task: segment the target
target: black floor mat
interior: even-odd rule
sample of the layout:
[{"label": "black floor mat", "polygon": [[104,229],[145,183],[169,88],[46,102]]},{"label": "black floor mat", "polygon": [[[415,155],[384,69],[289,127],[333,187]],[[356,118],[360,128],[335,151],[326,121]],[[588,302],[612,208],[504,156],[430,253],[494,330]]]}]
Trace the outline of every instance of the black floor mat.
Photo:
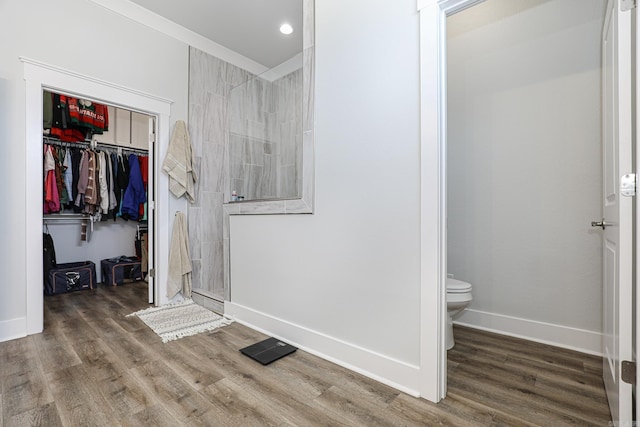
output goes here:
[{"label": "black floor mat", "polygon": [[297,347],[292,346],[272,337],[265,340],[241,349],[240,352],[264,365],[268,365],[270,363],[296,351]]}]

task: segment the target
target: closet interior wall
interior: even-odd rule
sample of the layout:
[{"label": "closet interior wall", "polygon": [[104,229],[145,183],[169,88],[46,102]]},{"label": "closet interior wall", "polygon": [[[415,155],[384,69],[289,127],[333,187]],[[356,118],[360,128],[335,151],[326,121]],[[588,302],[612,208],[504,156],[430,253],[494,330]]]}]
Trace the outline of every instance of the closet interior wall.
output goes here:
[{"label": "closet interior wall", "polygon": [[[114,220],[112,215],[105,215],[106,219],[91,222],[88,216],[77,212],[71,208],[61,206],[60,212],[50,213],[43,213],[43,231],[52,235],[55,247],[57,264],[84,261],[92,261],[96,266],[97,282],[103,282],[100,265],[101,260],[125,255],[130,256],[136,255],[136,242],[147,230],[146,216],[139,220],[132,219],[126,220],[119,216]],[[127,157],[133,154],[137,156],[149,156],[149,115],[107,105],[108,129],[99,134],[88,134],[83,141],[61,141],[57,135],[48,135],[43,131],[43,153],[47,145],[64,148],[93,149]],[[87,240],[82,240],[82,221],[88,224]],[[145,176],[143,180],[147,182],[150,177]]]}]

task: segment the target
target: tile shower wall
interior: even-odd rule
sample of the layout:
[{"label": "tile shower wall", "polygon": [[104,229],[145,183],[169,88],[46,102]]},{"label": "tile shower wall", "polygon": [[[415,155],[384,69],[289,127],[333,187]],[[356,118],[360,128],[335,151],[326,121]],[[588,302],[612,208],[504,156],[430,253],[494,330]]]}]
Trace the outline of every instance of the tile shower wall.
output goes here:
[{"label": "tile shower wall", "polygon": [[229,165],[231,176],[231,189],[237,191],[239,195],[249,200],[276,196],[275,178],[276,174],[272,142],[271,138],[273,121],[270,117],[272,109],[271,103],[272,97],[271,84],[261,79],[254,78],[246,83],[233,88],[230,93],[229,102]]},{"label": "tile shower wall", "polygon": [[273,129],[273,140],[278,142],[277,171],[277,195],[281,198],[301,197],[302,193],[302,104],[303,82],[302,68],[274,82],[273,81],[274,102],[274,116],[276,120],[276,124]]},{"label": "tile shower wall", "polygon": [[230,191],[235,190],[247,199],[284,198],[300,197],[301,191],[302,161],[302,109],[301,102],[303,71],[299,70],[272,82],[258,78],[242,69],[194,48],[190,48],[189,93],[189,130],[193,146],[195,168],[199,179],[195,186],[196,201],[188,210],[188,222],[193,271],[192,277],[194,290],[210,297],[224,299],[223,249],[227,243],[223,234],[223,203],[230,199]]},{"label": "tile shower wall", "polygon": [[236,191],[247,200],[301,197],[301,184],[302,128],[302,70],[300,69],[272,82],[257,77],[231,90],[229,100],[229,130],[231,189]]},{"label": "tile shower wall", "polygon": [[193,147],[195,168],[198,175],[198,181],[195,186],[196,202],[188,208],[188,220],[190,245],[193,267],[193,289],[209,296],[222,299],[224,295],[223,258],[223,249],[224,245],[222,204],[229,199],[228,164],[227,160],[229,146],[227,125],[228,121],[228,101],[230,89],[247,81],[251,75],[242,69],[196,49],[190,47],[189,96],[189,130]]}]

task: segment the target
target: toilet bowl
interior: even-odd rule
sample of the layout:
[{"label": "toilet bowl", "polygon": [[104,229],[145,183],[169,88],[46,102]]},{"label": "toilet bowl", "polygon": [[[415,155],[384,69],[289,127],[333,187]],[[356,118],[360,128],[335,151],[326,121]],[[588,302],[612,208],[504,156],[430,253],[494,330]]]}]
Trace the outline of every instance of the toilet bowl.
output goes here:
[{"label": "toilet bowl", "polygon": [[471,291],[472,287],[469,283],[451,278],[446,278],[446,289],[447,293],[446,297],[448,314],[447,319],[446,338],[447,350],[451,349],[455,344],[453,333],[453,319],[468,306],[472,299]]}]

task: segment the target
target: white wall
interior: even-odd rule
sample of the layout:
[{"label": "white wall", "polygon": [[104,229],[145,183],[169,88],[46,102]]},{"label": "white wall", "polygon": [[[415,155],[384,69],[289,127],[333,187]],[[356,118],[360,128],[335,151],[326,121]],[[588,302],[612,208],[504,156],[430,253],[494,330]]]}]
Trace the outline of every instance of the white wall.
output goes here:
[{"label": "white wall", "polygon": [[[0,250],[0,271],[4,272],[0,286],[0,341],[24,334],[19,329],[26,314],[26,300],[24,274],[27,257],[42,255],[25,253],[25,210],[33,208],[26,205],[25,193],[31,189],[26,188],[25,169],[25,90],[23,65],[18,57],[22,56],[173,101],[171,108],[171,123],[187,119],[188,49],[187,45],[111,12],[93,3],[82,0],[63,0],[52,2],[41,0],[0,2],[0,76],[0,134],[3,150],[0,162],[0,180],[4,183],[2,193],[5,204],[0,223],[0,235],[5,243]],[[158,194],[158,213],[185,209],[180,201],[176,201],[167,194]],[[159,174],[160,180],[167,179],[163,174]],[[165,150],[160,150],[157,156],[162,156]],[[168,236],[159,236],[166,241]]]},{"label": "white wall", "polygon": [[231,291],[232,311],[241,320],[410,392],[418,390],[420,294],[419,79],[418,19],[414,0],[376,2],[325,0],[316,2],[316,113],[315,210],[313,215],[285,216],[231,216]]},{"label": "white wall", "polygon": [[605,0],[526,1],[489,0],[448,19],[448,270],[458,278],[472,283],[474,300],[459,322],[597,353],[600,349],[601,315],[601,232],[590,227],[590,221],[601,218],[600,39]]}]

